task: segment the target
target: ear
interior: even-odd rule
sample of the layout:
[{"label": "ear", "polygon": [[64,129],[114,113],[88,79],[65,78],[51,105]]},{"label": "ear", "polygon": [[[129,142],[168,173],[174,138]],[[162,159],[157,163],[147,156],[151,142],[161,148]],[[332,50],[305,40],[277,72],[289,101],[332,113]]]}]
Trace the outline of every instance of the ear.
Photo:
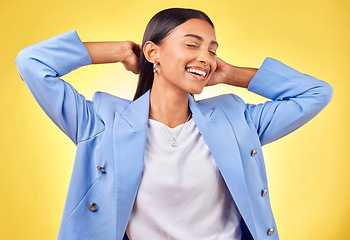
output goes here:
[{"label": "ear", "polygon": [[152,42],[152,41],[148,41],[144,44],[143,51],[144,55],[148,62],[153,63],[159,58],[158,55],[159,46]]}]

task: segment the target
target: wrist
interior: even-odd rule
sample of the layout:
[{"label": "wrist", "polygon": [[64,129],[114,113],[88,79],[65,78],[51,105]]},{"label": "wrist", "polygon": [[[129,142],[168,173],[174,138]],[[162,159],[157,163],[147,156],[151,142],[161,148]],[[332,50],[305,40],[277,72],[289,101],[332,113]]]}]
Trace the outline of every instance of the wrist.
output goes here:
[{"label": "wrist", "polygon": [[93,65],[94,64],[98,64],[111,63],[119,62],[123,61],[126,57],[126,53],[125,53],[127,50],[126,46],[127,45],[122,42],[84,42],[84,44],[88,51],[92,60]]},{"label": "wrist", "polygon": [[224,83],[230,85],[234,85],[235,81],[235,76],[237,71],[237,67],[232,65],[228,65],[228,70],[227,68],[226,74],[224,78]]},{"label": "wrist", "polygon": [[116,53],[116,58],[118,62],[122,62],[123,64],[128,62],[133,58],[135,54],[133,51],[132,46],[132,42],[128,41],[120,41],[122,42],[117,42],[118,44],[118,50]]},{"label": "wrist", "polygon": [[254,68],[240,67],[232,66],[230,70],[227,75],[227,80],[228,84],[239,87],[247,88],[250,82],[255,75],[258,69]]},{"label": "wrist", "polygon": [[114,62],[120,62],[124,63],[126,62],[129,55],[127,46],[126,42],[122,41],[116,41],[118,42],[114,42],[114,49],[113,54]]}]

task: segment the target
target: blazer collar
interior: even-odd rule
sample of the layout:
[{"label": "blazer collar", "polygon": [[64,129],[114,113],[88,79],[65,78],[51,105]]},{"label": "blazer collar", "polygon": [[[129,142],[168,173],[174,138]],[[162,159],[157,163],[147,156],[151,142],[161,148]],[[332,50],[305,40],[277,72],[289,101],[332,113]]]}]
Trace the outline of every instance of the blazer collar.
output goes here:
[{"label": "blazer collar", "polygon": [[[134,101],[130,103],[123,113],[122,116],[130,125],[132,127],[136,130],[148,124],[148,119],[150,100],[150,90]],[[200,118],[204,117],[205,118],[210,118],[215,109],[210,108],[195,101],[193,97],[189,94],[189,106],[193,116],[197,116]]]},{"label": "blazer collar", "polygon": [[192,113],[192,116],[196,116],[200,118],[204,118],[206,119],[211,117],[215,109],[216,108],[211,108],[204,105],[199,102],[195,101],[195,100],[190,94],[189,97],[189,106]]},{"label": "blazer collar", "polygon": [[123,113],[122,116],[130,125],[132,127],[136,130],[148,124],[148,120],[150,97],[150,90],[147,91],[147,92],[140,97],[134,101],[130,103]]}]

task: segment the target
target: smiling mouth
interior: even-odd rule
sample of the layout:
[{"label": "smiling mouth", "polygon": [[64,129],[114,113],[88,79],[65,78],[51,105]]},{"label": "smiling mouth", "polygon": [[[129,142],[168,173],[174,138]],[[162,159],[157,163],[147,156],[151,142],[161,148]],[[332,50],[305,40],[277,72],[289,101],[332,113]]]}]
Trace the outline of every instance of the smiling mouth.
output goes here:
[{"label": "smiling mouth", "polygon": [[185,70],[189,73],[203,77],[206,77],[207,73],[208,72],[204,71],[190,67]]}]

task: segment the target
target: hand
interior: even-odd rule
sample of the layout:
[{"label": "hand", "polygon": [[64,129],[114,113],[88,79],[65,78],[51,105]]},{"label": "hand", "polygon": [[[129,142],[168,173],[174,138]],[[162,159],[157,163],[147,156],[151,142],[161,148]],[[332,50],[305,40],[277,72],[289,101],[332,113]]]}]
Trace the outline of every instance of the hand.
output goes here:
[{"label": "hand", "polygon": [[217,67],[214,73],[210,76],[209,81],[208,81],[206,86],[217,85],[215,84],[223,83],[227,83],[226,79],[229,72],[232,71],[233,67],[233,66],[227,63],[221,59],[217,57],[216,59]]},{"label": "hand", "polygon": [[123,41],[125,42],[121,42],[121,43],[125,49],[125,55],[122,61],[123,64],[126,70],[133,72],[134,74],[138,74],[139,72],[139,63],[141,52],[141,46],[131,41]]},{"label": "hand", "polygon": [[215,71],[210,78],[206,86],[209,86],[214,85],[219,83],[223,83],[234,86],[239,87],[248,88],[250,82],[255,75],[258,70],[257,68],[241,67],[234,66],[229,64],[225,62],[219,58],[217,58],[217,67]]}]

